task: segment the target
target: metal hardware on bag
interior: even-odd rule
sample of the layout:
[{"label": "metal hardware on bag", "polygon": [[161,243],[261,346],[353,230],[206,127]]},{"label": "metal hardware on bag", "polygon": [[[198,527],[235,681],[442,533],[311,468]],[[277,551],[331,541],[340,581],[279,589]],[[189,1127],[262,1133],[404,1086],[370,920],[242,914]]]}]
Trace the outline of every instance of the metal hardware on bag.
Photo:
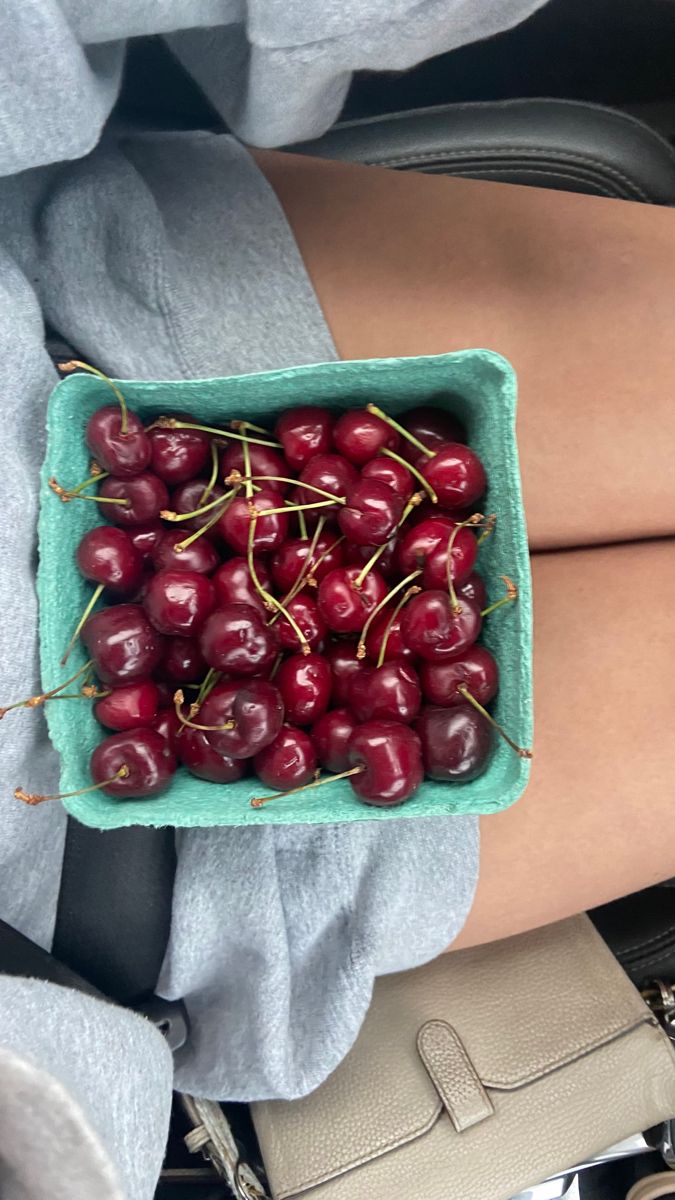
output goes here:
[{"label": "metal hardware on bag", "polygon": [[186,1044],[189,1034],[189,1021],[184,1003],[180,1001],[168,1001],[153,995],[146,1000],[134,1006],[136,1012],[147,1017],[159,1030],[163,1035],[171,1051],[175,1052]]},{"label": "metal hardware on bag", "polygon": [[[662,1026],[675,1048],[675,989],[672,984],[659,979],[648,982],[642,992],[643,998]],[[671,1170],[675,1171],[675,1117],[664,1123],[658,1148],[666,1164]]]},{"label": "metal hardware on bag", "polygon": [[269,1200],[267,1193],[252,1168],[241,1159],[238,1147],[229,1124],[220,1105],[214,1101],[202,1099],[185,1094],[180,1094],[181,1104],[194,1127],[184,1138],[185,1145],[191,1153],[200,1153],[227,1182],[236,1200]]}]

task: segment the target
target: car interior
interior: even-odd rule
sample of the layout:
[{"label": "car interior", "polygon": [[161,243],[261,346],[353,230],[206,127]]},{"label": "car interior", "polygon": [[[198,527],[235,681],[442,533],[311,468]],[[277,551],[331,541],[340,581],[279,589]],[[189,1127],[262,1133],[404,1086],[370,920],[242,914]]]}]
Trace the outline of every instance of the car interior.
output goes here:
[{"label": "car interior", "polygon": [[[408,72],[365,73],[355,78],[339,123],[319,140],[291,147],[294,152],[393,168],[465,176],[669,206],[675,205],[675,78],[671,69],[675,36],[675,3],[660,0],[552,0],[523,24],[494,38],[437,57]],[[153,992],[167,938],[174,863],[173,832],[134,827],[100,834],[70,821],[51,977],[87,987],[156,1018],[176,1045],[185,1034],[183,1012],[154,999]],[[224,130],[214,111],[159,38],[138,38],[129,47],[125,81],[114,118],[119,125]],[[675,880],[609,904],[589,915],[636,986],[646,988],[655,980],[675,983]],[[674,1123],[642,1134],[597,1161],[524,1193],[518,1200],[562,1197],[597,1200],[623,1197],[635,1181],[667,1164],[675,1168]],[[207,1163],[189,1153],[183,1143],[188,1120],[178,1107],[157,1200],[217,1199],[232,1194]],[[244,1105],[227,1105],[226,1110],[242,1156],[255,1165],[258,1161],[253,1128]],[[29,948],[17,935],[17,974]],[[137,879],[143,878],[144,912],[136,902]],[[36,948],[36,972],[44,970],[47,956]]]}]

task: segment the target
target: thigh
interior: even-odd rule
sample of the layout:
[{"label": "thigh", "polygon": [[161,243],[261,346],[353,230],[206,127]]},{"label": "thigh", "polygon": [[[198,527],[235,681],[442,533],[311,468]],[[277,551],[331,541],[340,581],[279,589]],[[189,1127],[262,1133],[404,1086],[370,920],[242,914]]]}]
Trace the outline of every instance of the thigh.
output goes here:
[{"label": "thigh", "polygon": [[261,151],[257,158],[283,204],[342,358],[433,353],[483,345],[504,353],[517,369],[519,381],[519,441],[531,544],[537,549],[635,539],[675,533],[675,489],[672,478],[672,456],[675,445],[675,357],[671,351],[675,321],[675,210],[529,188],[405,173]]},{"label": "thigh", "polygon": [[675,542],[665,541],[534,556],[535,642],[535,755],[530,785],[521,800],[507,812],[481,819],[481,871],[475,902],[457,946],[489,941],[562,918],[675,875]]}]

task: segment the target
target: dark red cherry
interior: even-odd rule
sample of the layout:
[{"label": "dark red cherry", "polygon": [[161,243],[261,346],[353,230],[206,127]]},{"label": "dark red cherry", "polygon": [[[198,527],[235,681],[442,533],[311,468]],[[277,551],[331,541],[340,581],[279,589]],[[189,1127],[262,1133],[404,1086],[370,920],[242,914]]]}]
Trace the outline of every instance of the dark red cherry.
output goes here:
[{"label": "dark red cherry", "polygon": [[405,505],[413,493],[415,481],[410,471],[403,465],[397,461],[384,456],[380,456],[372,459],[363,466],[360,478],[376,480],[390,487]]},{"label": "dark red cherry", "polygon": [[[255,444],[249,443],[250,466],[252,476],[268,476],[277,477],[290,475],[286,464],[279,453],[272,448]],[[238,471],[243,478],[246,474],[244,458],[243,445],[237,442],[227,446],[221,458],[221,471],[223,479],[227,479],[231,472]],[[276,481],[271,487],[278,494],[285,495],[290,485]]]},{"label": "dark red cherry", "polygon": [[486,768],[494,739],[492,727],[471,705],[465,704],[457,707],[447,708],[428,706],[423,709],[414,727],[421,741],[425,773],[435,780],[458,782],[467,782],[479,776]]},{"label": "dark red cherry", "polygon": [[275,435],[282,443],[286,460],[294,471],[301,471],[305,465],[318,455],[324,455],[331,450],[333,419],[326,409],[310,406],[299,406],[284,413],[278,418],[275,428]]},{"label": "dark red cherry", "polygon": [[[399,422],[428,449],[434,451],[450,441],[462,443],[466,440],[464,428],[459,421],[445,409],[431,406],[421,406],[404,413],[398,418]],[[401,448],[401,453],[418,468],[425,462],[428,456],[424,455],[410,443],[404,442]]]},{"label": "dark red cherry", "polygon": [[[397,540],[394,536],[387,544],[382,554],[378,557],[376,566],[379,573],[387,580],[398,578],[397,555]],[[345,542],[345,564],[361,568],[369,562],[378,547],[373,545],[367,546],[361,546]]]},{"label": "dark red cherry", "polygon": [[427,460],[421,467],[422,474],[436,493],[440,505],[445,508],[467,507],[475,504],[484,493],[487,481],[484,468],[480,459],[468,446],[457,443],[450,443],[440,448],[433,458]]},{"label": "dark red cherry", "polygon": [[284,707],[279,689],[273,684],[258,679],[217,685],[209,694],[194,719],[197,724],[219,727],[233,721],[235,727],[228,729],[210,729],[207,734],[209,742],[219,753],[238,759],[249,758],[274,740],[282,725],[284,717]]},{"label": "dark red cherry", "polygon": [[[156,427],[148,431],[151,447],[150,469],[171,488],[197,477],[210,459],[211,444],[209,435],[200,430],[184,429],[165,427]],[[183,413],[173,413],[175,418],[188,423],[196,423],[193,416]]]},{"label": "dark red cherry", "polygon": [[287,721],[297,725],[312,725],[328,708],[331,696],[332,678],[330,665],[323,655],[312,653],[308,655],[295,654],[284,660],[281,664],[275,678],[275,682],[281,692]]},{"label": "dark red cherry", "polygon": [[474,644],[453,658],[440,662],[422,662],[419,669],[419,675],[424,697],[430,704],[443,707],[454,707],[467,704],[465,698],[457,688],[463,684],[480,704],[486,706],[498,692],[499,678],[497,663],[491,653],[482,645]]},{"label": "dark red cherry", "polygon": [[[184,514],[195,511],[214,500],[225,495],[225,488],[216,483],[204,500],[204,494],[206,485],[203,479],[190,481],[180,486],[172,492],[169,505],[170,510],[179,514]],[[215,508],[199,516],[180,522],[180,530],[185,532],[185,536],[200,529],[212,519],[216,510]],[[215,525],[203,535],[210,538],[216,538]]]},{"label": "dark red cherry", "polygon": [[[165,738],[176,757],[180,758],[180,746],[185,726],[179,719],[174,706],[161,708],[152,724],[152,728]],[[183,713],[187,716],[187,706],[183,705]],[[161,691],[162,686],[161,682],[157,685]]]},{"label": "dark red cherry", "polygon": [[[403,659],[411,662],[415,662],[415,655],[404,642],[401,631],[401,613],[399,612],[393,620],[388,637],[383,661],[387,662],[398,659]],[[393,614],[385,608],[374,620],[368,632],[366,639],[366,650],[369,659],[375,662],[379,659],[380,652],[386,631]]]},{"label": "dark red cherry", "polygon": [[357,723],[350,709],[342,707],[329,711],[319,718],[312,728],[311,735],[320,764],[327,770],[336,773],[344,771],[348,768],[348,745]]},{"label": "dark red cherry", "polygon": [[397,451],[400,439],[396,430],[375,415],[363,410],[354,409],[346,412],[340,416],[333,429],[333,441],[337,451],[356,466],[362,466],[370,461],[384,448]]},{"label": "dark red cherry", "polygon": [[176,684],[198,683],[206,674],[208,667],[200,650],[198,642],[194,637],[173,636],[167,638],[160,668],[162,675]]},{"label": "dark red cherry", "polygon": [[460,602],[460,612],[454,612],[448,592],[433,590],[423,592],[413,597],[402,611],[401,629],[404,640],[411,650],[427,661],[441,661],[455,656],[475,642],[480,632],[482,621],[479,611],[473,602],[464,598]]},{"label": "dark red cherry", "polygon": [[455,522],[448,517],[440,515],[418,521],[405,531],[398,541],[397,554],[398,567],[401,575],[406,576],[418,568],[423,568],[429,556],[441,546],[447,547],[449,538],[455,527]]},{"label": "dark red cherry", "polygon": [[375,606],[384,599],[387,593],[386,582],[376,569],[370,571],[358,590],[355,584],[360,572],[360,567],[351,566],[338,568],[329,573],[320,583],[318,591],[318,604],[321,615],[329,628],[339,633],[350,633],[359,632]]},{"label": "dark red cherry", "polygon": [[[307,463],[300,475],[300,484],[305,483],[328,492],[337,497],[345,497],[348,491],[358,482],[359,474],[355,467],[343,457],[335,454],[318,454]],[[299,503],[310,504],[326,498],[300,485],[298,491]],[[322,515],[338,510],[341,506],[337,504],[316,510]]]},{"label": "dark red cherry", "polygon": [[381,667],[371,666],[353,676],[349,689],[350,706],[358,722],[376,719],[398,721],[408,724],[416,718],[421,706],[422,695],[418,676],[414,668],[403,660],[384,663]]},{"label": "dark red cherry", "polygon": [[197,636],[215,605],[215,590],[211,581],[203,575],[193,571],[167,569],[159,571],[149,580],[143,601],[143,605],[151,622],[160,633],[187,636]]},{"label": "dark red cherry", "polygon": [[109,695],[98,700],[94,707],[94,715],[101,724],[112,730],[123,731],[142,726],[151,726],[157,714],[159,699],[159,692],[155,683],[149,679],[121,686],[112,689]]},{"label": "dark red cherry", "polygon": [[[267,615],[263,602],[254,586],[246,557],[236,556],[220,566],[213,576],[213,582],[216,592],[218,607],[233,603],[245,603],[253,606],[263,614]],[[262,559],[254,557],[254,566],[259,583],[267,591],[270,587],[270,576],[267,568]]]},{"label": "dark red cherry", "polygon": [[[286,602],[284,606],[299,627],[313,651],[322,649],[327,630],[326,625],[319,612],[317,602],[309,595],[302,593]],[[299,640],[296,632],[284,615],[282,614],[275,623],[281,648],[294,651],[298,650]]]},{"label": "dark red cherry", "polygon": [[[243,496],[237,496],[231,501],[215,526],[219,534],[238,555],[247,555],[249,540],[249,527],[252,519],[249,506],[252,502],[259,513],[264,513],[266,509],[275,510],[284,507],[284,498],[279,492],[264,488],[250,501]],[[253,547],[256,553],[263,553],[275,549],[281,545],[287,537],[289,518],[283,511],[270,516],[259,515],[255,520]]]},{"label": "dark red cherry", "polygon": [[196,777],[210,782],[223,784],[238,781],[246,772],[246,760],[233,758],[218,752],[208,740],[208,736],[204,731],[183,726],[183,731],[178,741],[178,753],[181,763]]},{"label": "dark red cherry", "polygon": [[456,593],[459,600],[465,598],[474,602],[480,611],[484,610],[488,605],[487,591],[484,579],[479,573],[474,571],[468,578],[456,587]]},{"label": "dark red cherry", "polygon": [[143,608],[136,604],[118,604],[94,613],[87,621],[82,632],[82,638],[89,657],[93,660],[94,671],[103,684],[131,683],[149,677],[159,664],[163,650],[163,640],[151,624]]},{"label": "dark red cherry", "polygon": [[282,791],[305,785],[313,779],[317,766],[317,758],[311,736],[303,730],[295,728],[290,725],[284,725],[273,741],[254,756],[253,763],[254,772],[265,786]]},{"label": "dark red cherry", "polygon": [[[287,538],[271,558],[271,574],[275,587],[282,593],[288,593],[294,586],[306,562],[311,545],[311,539],[297,538]],[[311,573],[318,583],[332,570],[344,563],[344,544],[338,540],[338,534],[322,533],[317,540],[316,547],[312,555],[312,563],[316,563],[321,558],[320,564],[307,573],[307,578]]]},{"label": "dark red cherry", "polygon": [[195,572],[208,575],[219,565],[220,558],[212,542],[202,536],[181,550],[177,549],[185,538],[191,536],[183,530],[170,529],[164,532],[162,537],[151,553],[151,561],[156,571],[171,569]]},{"label": "dark red cherry", "polygon": [[374,806],[387,807],[402,803],[410,798],[422,782],[423,770],[420,739],[410,727],[393,721],[373,720],[358,726],[351,738],[348,749],[348,762],[350,767],[359,766],[365,768],[362,772],[351,777],[350,782],[355,793],[363,801]]},{"label": "dark red cherry", "polygon": [[[91,775],[95,783],[111,780],[101,791],[120,800],[155,796],[166,788],[176,768],[176,760],[167,741],[156,730],[144,727],[113,734],[102,741],[94,750],[90,762]],[[126,768],[126,776],[112,779],[122,768]]]},{"label": "dark red cherry", "polygon": [[403,510],[403,502],[387,485],[374,480],[361,480],[348,490],[346,498],[348,502],[338,512],[338,523],[342,532],[350,543],[359,545],[378,546],[387,542],[394,532]]},{"label": "dark red cherry", "polygon": [[[459,528],[455,534],[450,555],[451,562],[450,567],[453,583],[460,583],[469,577],[477,558],[478,546],[474,533],[468,528]],[[430,553],[425,560],[422,581],[424,587],[428,589],[442,589],[447,586],[448,574],[448,547],[451,534],[445,539],[443,539],[435,550]]]},{"label": "dark red cherry", "polygon": [[102,469],[119,477],[129,478],[143,472],[150,461],[151,451],[150,442],[139,417],[133,412],[127,412],[127,431],[124,435],[121,431],[121,409],[116,405],[108,405],[101,408],[92,414],[87,423],[85,435],[87,446],[96,461]]},{"label": "dark red cherry", "polygon": [[146,472],[130,478],[120,478],[110,477],[105,479],[99,489],[99,496],[128,500],[128,504],[103,504],[101,507],[106,518],[122,526],[143,525],[158,519],[160,511],[168,507],[168,493],[165,485],[156,475]]},{"label": "dark red cherry", "polygon": [[144,561],[151,559],[152,552],[166,532],[166,528],[159,519],[139,525],[131,526],[124,531]]},{"label": "dark red cherry", "polygon": [[354,673],[365,670],[368,665],[365,659],[358,659],[356,655],[357,647],[355,642],[345,641],[336,641],[328,646],[325,652],[325,657],[331,668],[333,680],[333,701],[338,705],[346,705],[348,701],[350,679]]},{"label": "dark red cherry", "polygon": [[87,579],[98,584],[102,584],[110,590],[122,594],[131,594],[137,589],[141,581],[143,566],[142,559],[126,532],[113,526],[98,526],[84,534],[79,543],[76,553],[76,561],[81,574]]},{"label": "dark red cherry", "polygon": [[218,671],[223,671],[235,676],[247,676],[263,674],[271,669],[277,653],[277,639],[258,608],[246,603],[232,603],[223,606],[207,618],[200,637],[200,648],[208,665]]}]

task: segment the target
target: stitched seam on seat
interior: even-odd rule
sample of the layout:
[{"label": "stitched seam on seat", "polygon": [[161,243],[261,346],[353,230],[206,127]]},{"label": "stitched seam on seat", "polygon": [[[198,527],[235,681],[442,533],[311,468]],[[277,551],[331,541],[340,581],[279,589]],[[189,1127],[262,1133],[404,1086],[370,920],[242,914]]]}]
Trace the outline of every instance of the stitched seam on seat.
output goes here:
[{"label": "stitched seam on seat", "polygon": [[653,964],[661,962],[667,962],[669,953],[673,951],[668,947],[664,947],[662,950],[644,958],[634,961],[633,967],[639,967],[644,968]]},{"label": "stitched seam on seat", "polygon": [[[527,169],[530,173],[570,181],[576,183],[583,183],[592,187],[603,196],[612,199],[619,198],[626,199],[634,199],[626,195],[624,191],[611,191],[597,183],[581,176],[577,176],[570,172],[557,172],[543,168],[538,168],[528,165]],[[507,175],[512,173],[513,168],[477,169],[469,168],[471,176],[475,178],[484,176]]]},{"label": "stitched seam on seat", "polygon": [[626,947],[622,947],[619,952],[622,955],[648,948],[673,933],[675,933],[675,924],[672,924],[657,934],[650,938]]}]

